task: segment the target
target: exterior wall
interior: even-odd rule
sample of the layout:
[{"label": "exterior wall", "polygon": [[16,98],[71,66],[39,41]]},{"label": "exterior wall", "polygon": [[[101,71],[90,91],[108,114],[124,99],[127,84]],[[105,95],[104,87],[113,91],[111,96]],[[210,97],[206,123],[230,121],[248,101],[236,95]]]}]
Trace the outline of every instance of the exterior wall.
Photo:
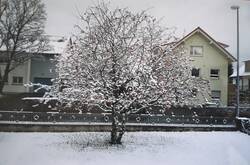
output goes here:
[{"label": "exterior wall", "polygon": [[[249,85],[250,81],[250,76],[243,76],[241,77],[240,78],[240,83],[239,81],[240,90],[246,91],[244,90],[250,90],[250,83]],[[233,84],[237,85],[236,84],[236,77],[234,77],[233,80]]]},{"label": "exterior wall", "polygon": [[246,77],[242,77],[241,80],[242,80],[241,85],[241,90],[249,90],[250,88],[248,87],[250,87],[249,83],[250,79],[250,76],[244,76]]},{"label": "exterior wall", "polygon": [[34,81],[34,79],[37,78],[54,78],[56,77],[55,68],[55,64],[51,61],[53,57],[53,55],[47,55],[45,56],[41,56],[32,58],[31,65],[31,73],[30,78],[33,83]]},{"label": "exterior wall", "polygon": [[246,61],[245,62],[245,72],[250,72],[250,60]]},{"label": "exterior wall", "polygon": [[[34,83],[36,84],[37,83],[43,84],[50,85],[52,84],[51,79],[55,78],[56,76],[55,69],[55,65],[52,60],[54,57],[54,55],[48,54],[46,55],[40,55],[32,58],[31,63],[31,69],[30,80]],[[33,92],[35,88],[38,88],[35,85],[34,88],[30,88],[31,92]],[[39,92],[45,92],[45,90],[41,89],[43,90],[36,91]]]},{"label": "exterior wall", "polygon": [[[29,82],[29,75],[28,77],[29,69],[29,65],[30,61],[28,61],[23,64],[19,66],[9,73],[8,78],[8,83],[7,81],[4,87],[3,92],[10,93],[21,93],[28,92],[29,90],[28,88],[24,87],[24,83],[25,84]],[[23,84],[13,84],[13,76],[22,77],[23,77]],[[3,73],[5,66],[5,64],[0,64],[1,69],[2,73]]]},{"label": "exterior wall", "polygon": [[[203,55],[201,56],[191,56],[192,63],[195,68],[200,68],[200,77],[201,77],[210,81],[211,89],[212,90],[217,90],[221,91],[221,101],[222,105],[227,105],[228,93],[228,64],[229,62],[227,58],[212,44],[204,37],[200,34],[199,33],[195,33],[195,34],[187,39],[184,43],[184,47],[190,55],[190,50],[191,46],[202,46],[203,48]],[[210,69],[219,69],[219,77],[218,79],[210,77]]]},{"label": "exterior wall", "polygon": [[[3,91],[3,92],[10,93],[20,93],[33,92],[33,88],[24,87],[24,84],[28,84],[30,82],[34,82],[35,77],[36,78],[40,78],[40,79],[44,78],[51,79],[56,77],[55,69],[55,65],[52,63],[51,59],[54,55],[40,55],[31,59],[23,64],[19,66],[9,73],[8,77],[8,81],[5,85]],[[23,84],[13,84],[13,76],[22,77],[23,77]],[[0,70],[2,71],[2,75],[4,70],[5,65],[6,64],[0,63]]]}]

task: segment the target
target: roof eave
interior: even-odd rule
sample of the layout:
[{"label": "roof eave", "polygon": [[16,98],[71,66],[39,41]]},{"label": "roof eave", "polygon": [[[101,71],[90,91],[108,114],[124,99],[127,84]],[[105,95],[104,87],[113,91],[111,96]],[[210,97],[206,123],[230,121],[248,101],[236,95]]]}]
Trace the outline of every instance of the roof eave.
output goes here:
[{"label": "roof eave", "polygon": [[216,41],[201,28],[199,27],[198,27],[192,31],[181,39],[181,40],[177,42],[175,46],[173,47],[174,49],[184,42],[187,39],[196,33],[196,32],[201,33],[207,38],[212,41],[213,46],[214,45],[224,53],[230,61],[230,62],[234,62],[237,61],[235,57],[232,55]]}]

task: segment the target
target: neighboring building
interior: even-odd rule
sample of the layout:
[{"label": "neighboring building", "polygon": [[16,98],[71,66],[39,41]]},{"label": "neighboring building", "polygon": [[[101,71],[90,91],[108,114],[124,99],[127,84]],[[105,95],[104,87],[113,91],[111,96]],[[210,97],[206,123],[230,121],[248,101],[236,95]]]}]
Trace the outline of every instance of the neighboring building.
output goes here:
[{"label": "neighboring building", "polygon": [[192,75],[194,76],[198,76],[202,78],[210,81],[212,98],[212,101],[220,101],[221,105],[226,106],[228,102],[228,65],[237,60],[225,49],[228,45],[218,42],[215,40],[202,29],[198,27],[191,32],[176,43],[174,44],[174,48],[178,48],[180,46],[184,46],[184,48],[191,56],[191,62],[193,66]]},{"label": "neighboring building", "polygon": [[[240,92],[239,94],[240,104],[241,106],[245,105],[249,106],[250,104],[250,60],[246,60],[248,61],[243,61],[242,65],[240,65],[239,72],[239,79],[240,77],[239,85],[240,89],[239,87]],[[237,85],[236,87],[237,70],[235,69],[233,74],[230,77],[232,81],[232,84],[229,85],[232,87],[228,89],[230,89],[229,96],[229,104],[231,105],[235,105],[236,103],[236,93]]]},{"label": "neighboring building", "polygon": [[[191,62],[193,66],[192,73],[193,76],[198,76],[202,78],[210,81],[211,88],[212,92],[212,99],[218,101],[223,105],[227,105],[228,101],[228,65],[237,60],[225,49],[229,46],[228,45],[215,41],[212,37],[199,27],[198,27],[177,42],[173,43],[173,48],[177,48],[183,46],[186,51],[191,55]],[[64,49],[66,45],[66,39],[56,39],[52,39],[51,45],[54,47],[53,51],[41,53],[36,55],[26,63],[12,71],[9,75],[8,81],[4,88],[4,92],[33,92],[33,90],[25,87],[22,85],[31,82],[51,85],[51,79],[57,76],[54,70],[55,66],[50,59],[53,59],[55,54],[61,54]],[[1,68],[1,60],[0,62],[0,66]],[[248,63],[247,66],[248,69]]]},{"label": "neighboring building", "polygon": [[[54,55],[61,54],[65,47],[66,43],[66,39],[63,37],[56,37],[52,36],[54,37],[50,37],[50,41],[49,45],[53,48],[49,51],[48,51],[41,53],[37,53],[33,55],[33,57],[23,64],[19,66],[10,72],[8,76],[8,80],[5,85],[3,91],[3,92],[8,93],[26,93],[33,92],[34,89],[32,88],[25,87],[24,84],[27,84],[31,82],[34,83],[38,83],[42,84],[51,85],[52,84],[51,79],[56,77],[55,69],[55,65],[53,62]],[[6,64],[4,62],[3,56],[1,56],[0,59],[0,71],[3,75],[4,68]]]},{"label": "neighboring building", "polygon": [[[250,90],[250,60],[243,61],[243,64],[240,66],[239,71],[240,82],[239,83],[240,89],[241,91],[245,91]],[[233,84],[237,85],[236,84],[237,72],[237,70],[235,69],[233,74],[230,76],[232,79],[233,80]]]}]

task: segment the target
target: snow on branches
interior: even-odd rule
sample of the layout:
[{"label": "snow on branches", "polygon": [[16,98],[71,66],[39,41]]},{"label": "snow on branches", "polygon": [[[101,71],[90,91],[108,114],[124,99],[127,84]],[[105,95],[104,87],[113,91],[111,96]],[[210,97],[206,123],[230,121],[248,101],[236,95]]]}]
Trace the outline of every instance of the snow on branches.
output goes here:
[{"label": "snow on branches", "polygon": [[[104,110],[111,111],[114,117],[113,124],[120,125],[118,118],[120,114],[126,114],[133,113],[154,105],[160,105],[164,107],[169,107],[172,105],[195,105],[200,104],[203,99],[195,97],[199,96],[205,97],[205,94],[198,95],[198,93],[208,90],[208,82],[191,76],[191,69],[189,56],[187,56],[182,48],[172,50],[171,46],[162,46],[161,43],[171,43],[175,38],[172,31],[168,31],[160,26],[158,21],[144,11],[137,13],[133,13],[127,9],[110,9],[109,5],[101,2],[99,5],[89,8],[81,17],[82,25],[78,25],[79,32],[68,45],[63,55],[57,57],[57,69],[59,76],[55,81],[51,92],[59,98],[65,100],[77,100],[82,102],[82,104],[93,104],[98,106]],[[119,136],[113,135],[116,140],[119,141]]]}]

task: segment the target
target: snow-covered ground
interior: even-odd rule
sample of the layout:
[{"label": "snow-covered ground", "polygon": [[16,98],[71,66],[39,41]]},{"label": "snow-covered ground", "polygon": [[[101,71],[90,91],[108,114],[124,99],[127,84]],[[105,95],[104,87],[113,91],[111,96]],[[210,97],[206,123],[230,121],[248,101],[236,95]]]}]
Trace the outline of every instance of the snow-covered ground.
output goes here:
[{"label": "snow-covered ground", "polygon": [[250,136],[239,132],[137,132],[135,133],[126,133],[123,140],[123,145],[117,146],[110,146],[108,143],[109,137],[109,133],[0,133],[0,165],[107,165],[146,165],[150,164],[165,165],[167,164],[172,165],[178,164],[183,165],[250,165]]}]

